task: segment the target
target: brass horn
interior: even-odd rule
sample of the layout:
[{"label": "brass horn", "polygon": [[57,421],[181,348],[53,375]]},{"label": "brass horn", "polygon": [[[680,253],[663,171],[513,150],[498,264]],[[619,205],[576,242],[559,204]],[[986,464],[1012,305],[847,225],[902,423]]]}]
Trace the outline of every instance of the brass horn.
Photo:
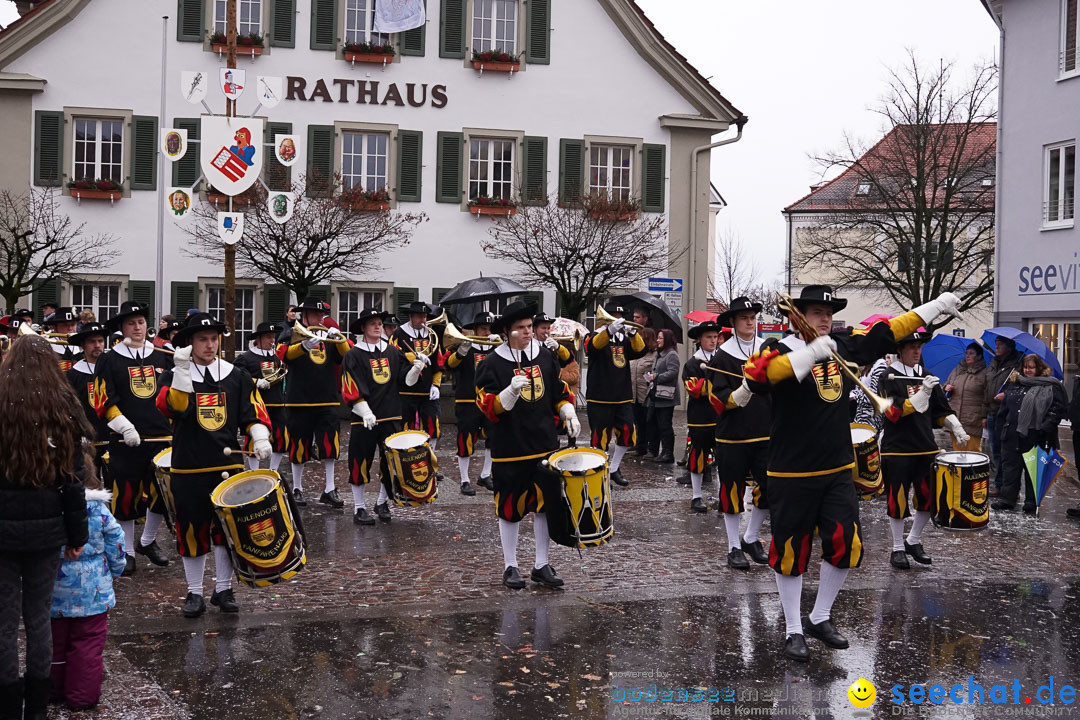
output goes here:
[{"label": "brass horn", "polygon": [[[599,306],[595,314],[596,326],[605,326],[618,319],[611,315],[601,306]],[[634,328],[638,330],[644,329],[642,325],[623,319],[623,325],[626,327]]]},{"label": "brass horn", "polygon": [[443,337],[443,346],[446,351],[450,351],[465,342],[492,347],[498,346],[503,342],[501,338],[492,341],[486,336],[476,336],[463,334],[452,322],[447,322]]},{"label": "brass horn", "polygon": [[299,321],[295,321],[290,340],[290,344],[294,344],[309,339],[317,339],[321,341],[326,340],[326,328],[320,325],[308,327],[303,326]]},{"label": "brass horn", "polygon": [[51,344],[63,345],[67,344],[66,338],[62,340],[60,338],[54,337],[52,333],[43,334],[29,322],[21,322],[18,327],[18,337],[31,336],[29,335],[40,337]]},{"label": "brass horn", "polygon": [[562,345],[572,346],[574,353],[580,351],[582,344],[582,338],[580,332],[576,332],[572,335],[563,336],[549,335],[550,338]]}]

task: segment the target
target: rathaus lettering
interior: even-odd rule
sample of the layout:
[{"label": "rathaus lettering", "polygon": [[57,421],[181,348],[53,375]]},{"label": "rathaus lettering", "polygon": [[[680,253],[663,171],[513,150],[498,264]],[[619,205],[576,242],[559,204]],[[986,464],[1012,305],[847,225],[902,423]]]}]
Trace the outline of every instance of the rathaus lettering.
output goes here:
[{"label": "rathaus lettering", "polygon": [[430,103],[431,107],[437,109],[445,108],[448,101],[445,84],[437,84],[430,87],[430,93],[428,84],[406,83],[404,92],[394,83],[337,78],[330,80],[329,85],[326,80],[319,78],[310,89],[306,78],[294,76],[287,76],[287,89],[286,100],[337,102],[344,103],[351,102],[374,105],[388,105],[420,107]]}]

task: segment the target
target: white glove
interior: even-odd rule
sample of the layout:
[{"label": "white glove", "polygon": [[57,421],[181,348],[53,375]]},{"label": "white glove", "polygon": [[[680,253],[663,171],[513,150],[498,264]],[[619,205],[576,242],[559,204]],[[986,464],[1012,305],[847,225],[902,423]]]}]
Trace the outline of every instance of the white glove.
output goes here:
[{"label": "white glove", "polygon": [[[189,346],[178,350],[174,353],[174,363],[173,376],[171,387],[179,392],[188,393],[193,392],[193,382],[191,372],[191,368],[190,357],[192,348]],[[177,363],[177,355],[181,355]]]},{"label": "white glove", "polygon": [[575,409],[571,403],[567,402],[560,407],[560,416],[566,426],[570,437],[576,437],[580,434],[581,428]]},{"label": "white glove", "polygon": [[820,362],[831,358],[837,347],[835,342],[831,336],[827,335],[823,335],[816,338],[808,344],[808,348],[812,350],[812,357],[815,362]]},{"label": "white glove", "polygon": [[361,401],[353,405],[352,412],[358,416],[363,420],[363,425],[366,430],[371,430],[376,426],[377,418],[371,410],[367,401]]},{"label": "white glove", "polygon": [[820,361],[831,357],[836,347],[835,341],[828,335],[816,338],[804,347],[791,352],[786,355],[792,367],[793,372],[797,380],[801,381],[811,373],[813,365]]},{"label": "white glove", "polygon": [[175,350],[173,357],[173,362],[174,370],[182,369],[190,371],[190,360],[192,352],[192,348],[189,344],[189,346]]},{"label": "white glove", "polygon": [[321,341],[319,338],[309,338],[304,340],[302,344],[305,350],[311,351],[316,348],[320,345]]},{"label": "white glove", "polygon": [[259,378],[256,382],[257,389],[262,390],[266,390],[270,388],[270,382],[265,378]]},{"label": "white glove", "polygon": [[411,387],[416,385],[424,369],[425,365],[422,359],[422,356],[417,356],[406,376],[405,381],[407,386]]},{"label": "white glove", "polygon": [[912,310],[927,324],[931,323],[938,317],[942,315],[947,315],[960,317],[958,306],[960,302],[958,296],[951,292],[945,292],[935,299]]},{"label": "white glove", "polygon": [[111,430],[122,435],[124,444],[130,447],[134,447],[141,444],[141,439],[138,432],[133,424],[123,415],[119,415],[106,424]]},{"label": "white glove", "polygon": [[611,322],[607,327],[609,335],[623,331],[624,327],[624,321],[622,318],[618,318]]},{"label": "white glove", "polygon": [[439,386],[433,384],[430,389],[429,394],[429,400],[436,401],[440,399],[441,393]]},{"label": "white glove", "polygon": [[464,341],[458,346],[456,351],[458,355],[464,358],[468,355],[472,347],[472,343],[469,341]]},{"label": "white glove", "polygon": [[952,433],[958,444],[963,445],[967,445],[970,441],[970,437],[966,432],[958,419],[955,415],[948,415],[945,419],[944,424],[946,429]]},{"label": "white glove", "polygon": [[330,327],[326,332],[326,338],[336,341],[343,339],[342,334],[338,328]]},{"label": "white glove", "polygon": [[431,364],[431,360],[429,356],[421,353],[418,353],[416,357],[426,366],[428,366]]},{"label": "white glove", "polygon": [[499,393],[499,399],[501,405],[505,411],[510,411],[516,403],[525,385],[529,384],[529,378],[523,375],[515,375],[511,380],[510,384]]},{"label": "white glove", "polygon": [[272,447],[269,440],[270,436],[270,431],[268,427],[260,423],[253,423],[248,430],[248,434],[253,442],[253,451],[257,459],[261,461],[269,459],[272,451]]},{"label": "white glove", "polygon": [[746,379],[743,379],[741,385],[732,392],[730,397],[735,404],[740,407],[744,407],[748,404],[752,397],[752,392],[748,386]]},{"label": "white glove", "polygon": [[927,375],[923,377],[922,387],[928,390],[928,394],[935,388],[939,386],[940,382],[939,378],[933,375]]},{"label": "white glove", "polygon": [[549,336],[544,340],[544,344],[547,348],[553,352],[557,352],[559,347],[559,343],[553,338]]},{"label": "white glove", "polygon": [[488,339],[489,343],[497,343],[501,342],[501,336],[497,334],[491,333],[493,334],[489,334]]}]

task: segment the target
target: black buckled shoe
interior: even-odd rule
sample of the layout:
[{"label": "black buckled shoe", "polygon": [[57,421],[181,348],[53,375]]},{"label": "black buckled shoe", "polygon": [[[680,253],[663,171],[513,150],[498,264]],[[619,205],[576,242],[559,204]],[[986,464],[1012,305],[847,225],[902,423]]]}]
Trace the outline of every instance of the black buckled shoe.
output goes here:
[{"label": "black buckled shoe", "polygon": [[997,500],[991,503],[991,508],[996,511],[1013,511],[1015,508],[1015,503],[1004,500]]},{"label": "black buckled shoe", "polygon": [[1080,506],[1072,508],[1068,508],[1066,511],[1066,515],[1071,518],[1080,518]]},{"label": "black buckled shoe", "polygon": [[690,504],[690,508],[693,512],[700,513],[708,513],[708,508],[704,501],[701,497],[696,497],[691,500]]},{"label": "black buckled shoe", "polygon": [[556,572],[550,564],[546,564],[541,568],[538,569],[534,568],[529,575],[532,581],[546,587],[555,588],[560,588],[564,585],[564,581],[558,577]]},{"label": "black buckled shoe", "polygon": [[789,658],[801,662],[808,662],[810,657],[810,653],[802,634],[794,633],[786,638],[784,645],[784,655]]},{"label": "black buckled shoe", "polygon": [[906,554],[911,556],[917,563],[924,565],[928,565],[932,563],[931,557],[925,552],[921,543],[915,544],[910,544],[905,541],[904,545]]},{"label": "black buckled shoe", "polygon": [[803,617],[803,628],[805,633],[820,640],[830,647],[836,649],[847,649],[849,646],[849,642],[832,624],[830,618],[816,624],[810,621],[809,617]]},{"label": "black buckled shoe", "polygon": [[353,518],[355,524],[360,525],[375,525],[375,520],[364,507],[356,508]]},{"label": "black buckled shoe", "polygon": [[388,501],[375,505],[375,513],[379,520],[386,523],[390,522],[392,518],[389,508]]},{"label": "black buckled shoe", "polygon": [[1023,513],[1027,515],[1035,515],[1037,511],[1036,506],[1032,505],[1023,505]]},{"label": "black buckled shoe", "polygon": [[746,557],[742,550],[738,548],[731,548],[727,557],[727,563],[730,568],[741,570],[748,570],[750,566]]},{"label": "black buckled shoe", "polygon": [[304,497],[302,490],[298,488],[293,488],[293,497],[294,503],[298,506],[302,507],[308,505]]},{"label": "black buckled shoe", "polygon": [[620,469],[610,473],[610,477],[612,482],[621,487],[626,487],[630,483],[623,476]]},{"label": "black buckled shoe", "polygon": [[125,567],[122,573],[122,576],[129,576],[133,575],[136,571],[136,563],[135,558],[131,555],[125,555]]},{"label": "black buckled shoe", "polygon": [[[681,467],[685,467],[687,465],[688,457],[684,455],[683,458],[677,461],[676,464]],[[659,462],[658,458],[655,462]]]},{"label": "black buckled shoe", "polygon": [[462,495],[469,496],[476,496],[476,491],[469,481],[466,481],[460,484],[460,491]]},{"label": "black buckled shoe", "polygon": [[689,486],[693,483],[689,474],[676,478],[677,484]]},{"label": "black buckled shoe", "polygon": [[445,476],[443,473],[437,472],[436,473],[435,477],[437,483],[442,481],[445,480]]},{"label": "black buckled shoe", "polygon": [[154,565],[162,567],[169,565],[169,561],[164,554],[156,542],[156,540],[148,545],[142,545],[141,540],[137,540],[135,544],[135,552],[142,555],[146,556]]},{"label": "black buckled shoe", "polygon": [[[657,464],[670,464],[674,462],[674,458],[671,452],[663,452],[651,461]],[[685,465],[685,463],[680,463],[680,465]]]},{"label": "black buckled shoe", "polygon": [[215,591],[212,596],[210,601],[212,605],[216,606],[224,613],[239,613],[239,607],[237,603],[232,588],[221,591]]},{"label": "black buckled shoe", "polygon": [[328,492],[324,492],[320,495],[319,502],[335,508],[344,508],[344,502],[336,489],[336,488]]},{"label": "black buckled shoe", "polygon": [[503,585],[510,589],[522,589],[527,585],[521,577],[517,567],[510,566],[505,569],[503,577]]},{"label": "black buckled shoe", "polygon": [[757,564],[764,565],[768,564],[768,555],[764,550],[761,542],[757,541],[750,543],[741,539],[740,543],[742,551],[749,556],[752,561]]},{"label": "black buckled shoe", "polygon": [[490,475],[486,476],[481,476],[478,481],[478,485],[490,491],[494,491],[493,481]]},{"label": "black buckled shoe", "polygon": [[182,610],[184,617],[191,618],[196,618],[205,613],[206,608],[203,596],[195,593],[189,592],[186,597]]},{"label": "black buckled shoe", "polygon": [[890,558],[890,563],[894,568],[904,570],[910,569],[910,564],[907,558],[907,553],[904,551],[892,551]]}]

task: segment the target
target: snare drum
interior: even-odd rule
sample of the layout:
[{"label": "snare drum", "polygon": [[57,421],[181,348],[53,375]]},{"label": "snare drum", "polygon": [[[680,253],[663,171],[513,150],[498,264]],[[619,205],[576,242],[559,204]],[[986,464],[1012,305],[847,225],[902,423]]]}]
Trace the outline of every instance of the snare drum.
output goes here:
[{"label": "snare drum", "polygon": [[554,480],[545,490],[544,505],[551,539],[558,544],[574,548],[595,547],[606,543],[613,537],[613,521],[607,457],[603,451],[590,448],[569,448],[552,453],[544,462]]},{"label": "snare drum", "polygon": [[154,456],[153,461],[155,472],[155,478],[157,487],[166,509],[168,522],[170,527],[175,527],[177,515],[175,500],[171,488],[171,461],[172,447],[160,451]]},{"label": "snare drum", "polygon": [[950,451],[937,454],[934,464],[935,494],[934,524],[945,529],[981,530],[988,524],[989,518],[988,496],[990,476],[990,463],[987,454],[969,451]]},{"label": "snare drum", "polygon": [[422,431],[407,430],[393,434],[386,438],[383,444],[391,479],[393,501],[399,506],[419,506],[433,501],[439,495],[436,481],[437,459],[428,442],[429,436]]},{"label": "snare drum", "polygon": [[877,440],[877,431],[872,426],[859,423],[852,423],[850,429],[855,458],[855,468],[853,472],[853,480],[857,491],[864,500],[883,491],[883,479],[881,473],[879,448]]},{"label": "snare drum", "polygon": [[305,566],[306,558],[302,536],[298,532],[279,475],[273,471],[255,470],[236,474],[220,483],[211,494],[211,499],[225,535],[237,578],[245,584],[254,587],[265,587],[291,578]]}]

